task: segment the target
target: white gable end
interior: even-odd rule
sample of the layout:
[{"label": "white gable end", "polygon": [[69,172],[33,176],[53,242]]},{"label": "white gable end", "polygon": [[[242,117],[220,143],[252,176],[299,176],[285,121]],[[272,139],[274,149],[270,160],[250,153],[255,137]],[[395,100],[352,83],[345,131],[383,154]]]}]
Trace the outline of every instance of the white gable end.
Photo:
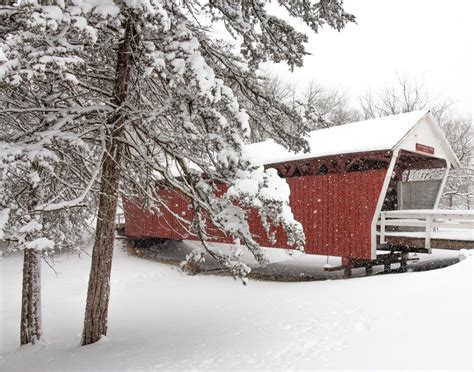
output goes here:
[{"label": "white gable end", "polygon": [[459,161],[446,140],[441,130],[430,113],[427,113],[424,117],[420,119],[416,125],[409,131],[397,145],[396,149],[404,150],[426,156],[443,159],[455,167],[459,166]]}]

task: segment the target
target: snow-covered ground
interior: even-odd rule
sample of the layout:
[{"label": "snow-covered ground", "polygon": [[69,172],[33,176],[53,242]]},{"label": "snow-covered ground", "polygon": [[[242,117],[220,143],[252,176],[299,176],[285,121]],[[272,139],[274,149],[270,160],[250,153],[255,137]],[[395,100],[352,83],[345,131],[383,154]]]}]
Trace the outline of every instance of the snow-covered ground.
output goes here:
[{"label": "snow-covered ground", "polygon": [[45,344],[18,349],[22,258],[18,256],[5,257],[0,263],[1,277],[1,349],[0,371],[23,370],[107,369],[118,370],[187,368],[216,369],[257,369],[341,368],[348,369],[472,369],[473,256],[444,269],[352,279],[305,282],[266,282],[251,280],[246,287],[229,277],[208,275],[186,276],[173,266],[129,256],[116,247],[113,266],[108,337],[102,342],[85,347],[79,346],[90,261],[89,257],[61,256],[56,263],[57,276],[43,264],[43,308]]}]

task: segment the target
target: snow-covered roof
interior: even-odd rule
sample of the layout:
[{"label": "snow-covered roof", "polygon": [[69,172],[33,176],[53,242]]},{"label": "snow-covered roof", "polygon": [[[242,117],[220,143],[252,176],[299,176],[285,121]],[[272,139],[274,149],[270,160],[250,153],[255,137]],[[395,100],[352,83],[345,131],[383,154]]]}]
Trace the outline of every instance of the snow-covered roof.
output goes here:
[{"label": "snow-covered roof", "polygon": [[310,146],[310,152],[292,153],[273,140],[269,140],[245,146],[244,152],[259,164],[268,164],[340,154],[385,150],[393,150],[420,120],[429,114],[429,110],[421,110],[363,121],[317,130],[310,132],[307,138]]}]

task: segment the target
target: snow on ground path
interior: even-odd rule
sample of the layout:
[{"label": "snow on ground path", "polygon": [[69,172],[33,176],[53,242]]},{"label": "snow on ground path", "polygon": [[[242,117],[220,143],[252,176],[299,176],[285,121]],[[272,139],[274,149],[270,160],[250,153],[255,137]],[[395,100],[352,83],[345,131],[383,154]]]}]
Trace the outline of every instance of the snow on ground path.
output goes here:
[{"label": "snow on ground path", "polygon": [[215,276],[185,276],[174,267],[129,256],[116,249],[113,266],[111,300],[108,338],[103,342],[79,348],[90,259],[62,256],[57,263],[58,278],[44,264],[43,273],[43,313],[46,344],[17,349],[20,308],[21,256],[7,257],[1,263],[1,344],[0,370],[128,369],[211,368],[265,368],[276,369],[299,368],[349,368],[472,369],[472,292],[473,256],[448,268],[426,272],[379,276],[348,280],[290,283],[250,281],[246,288],[229,277]]}]

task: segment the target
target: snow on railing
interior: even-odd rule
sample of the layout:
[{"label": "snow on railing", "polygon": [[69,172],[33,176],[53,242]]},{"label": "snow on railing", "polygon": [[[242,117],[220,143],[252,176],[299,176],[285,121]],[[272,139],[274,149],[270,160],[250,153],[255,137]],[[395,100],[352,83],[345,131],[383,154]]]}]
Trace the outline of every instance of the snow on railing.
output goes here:
[{"label": "snow on railing", "polygon": [[[386,244],[386,236],[413,237],[421,238],[425,240],[425,248],[431,252],[431,239],[464,240],[474,240],[474,211],[470,210],[395,210],[393,211],[381,211],[378,223],[380,230],[378,233],[380,244]],[[458,233],[464,230],[469,229],[466,234]],[[439,233],[439,229],[442,229],[443,233]],[[391,230],[396,226],[396,231]],[[391,227],[391,229],[387,231],[387,227]]]}]

